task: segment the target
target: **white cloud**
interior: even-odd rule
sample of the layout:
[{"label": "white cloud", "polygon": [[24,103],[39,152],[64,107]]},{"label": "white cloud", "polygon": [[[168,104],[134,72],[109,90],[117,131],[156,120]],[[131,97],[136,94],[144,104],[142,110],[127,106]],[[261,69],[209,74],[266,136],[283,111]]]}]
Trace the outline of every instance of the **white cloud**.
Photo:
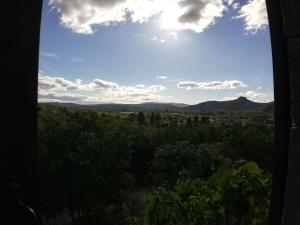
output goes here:
[{"label": "white cloud", "polygon": [[104,26],[121,22],[126,21],[129,17],[130,21],[142,23],[147,21],[154,16],[158,17],[160,23],[162,28],[179,30],[184,29],[192,30],[196,32],[201,32],[211,25],[215,23],[216,18],[221,17],[226,10],[226,6],[223,0],[67,0],[49,0],[49,4],[60,13],[61,24],[75,32],[85,34],[93,34],[95,25],[100,25]]},{"label": "white cloud", "polygon": [[39,89],[48,90],[52,89],[61,90],[71,90],[78,89],[78,84],[68,81],[63,78],[59,77],[53,77],[42,75],[40,73],[38,83],[38,87]]},{"label": "white cloud", "polygon": [[160,15],[159,21],[162,29],[181,30],[191,30],[197,32],[202,32],[210,26],[215,24],[216,18],[222,17],[227,8],[225,5],[223,0],[171,0],[167,1],[167,5],[163,9]]},{"label": "white cloud", "polygon": [[54,101],[71,102],[82,102],[88,100],[89,97],[88,96],[76,94],[66,93],[61,94],[52,92],[51,93],[45,92],[40,92],[38,96],[40,101]]},{"label": "white cloud", "polygon": [[236,99],[241,96],[245,97],[252,101],[257,102],[265,102],[263,103],[274,101],[274,97],[273,94],[269,93],[267,93],[252,91],[251,90],[249,91],[243,92],[234,94],[233,96],[227,96],[222,99],[223,101],[228,100],[232,100]]},{"label": "white cloud", "polygon": [[166,76],[156,76],[156,79],[161,80],[167,80],[169,78]]},{"label": "white cloud", "polygon": [[244,19],[245,26],[244,28],[245,30],[256,34],[257,30],[265,28],[268,24],[268,18],[265,0],[248,0],[247,4],[243,5],[240,9],[238,13],[240,15],[236,18],[240,18]]},{"label": "white cloud", "polygon": [[152,101],[158,101],[162,99],[162,95],[158,94],[166,89],[164,86],[160,85],[148,85],[150,86],[142,85],[137,85],[135,86],[119,86],[119,88],[113,89],[104,90],[103,93],[104,98],[114,102],[123,103],[130,102],[135,103],[139,102]]},{"label": "white cloud", "polygon": [[93,33],[92,25],[103,25],[108,24],[114,22],[120,22],[124,20],[125,12],[123,7],[124,1],[122,0],[59,0],[49,0],[49,4],[54,8],[56,8],[60,15],[61,24],[65,26],[78,33],[89,34]]},{"label": "white cloud", "polygon": [[165,43],[171,41],[176,41],[178,40],[178,36],[176,32],[172,32],[164,35],[159,36],[161,37],[156,36],[150,37],[149,40],[154,41],[161,43]]},{"label": "white cloud", "polygon": [[178,40],[178,36],[176,32],[171,32],[172,37],[173,35],[174,40]]},{"label": "white cloud", "polygon": [[246,87],[248,86],[241,81],[236,80],[232,80],[228,81],[226,80],[224,81],[219,81],[203,82],[185,81],[179,82],[177,85],[178,88],[182,88],[188,90],[194,89],[213,90],[230,89],[234,89],[239,88]]},{"label": "white cloud", "polygon": [[75,57],[73,57],[69,60],[73,63],[83,63],[83,60],[79,58]]},{"label": "white cloud", "polygon": [[224,0],[227,4],[228,5],[230,6],[234,4],[235,0]]},{"label": "white cloud", "polygon": [[95,83],[97,88],[106,88],[104,89],[111,88],[117,88],[119,85],[115,83],[111,82],[98,79],[96,79],[92,82]]},{"label": "white cloud", "polygon": [[135,103],[149,101],[159,101],[165,98],[159,94],[167,88],[161,85],[145,85],[141,84],[132,86],[120,85],[116,83],[99,79],[95,79],[91,82],[87,83],[83,83],[82,80],[78,79],[73,82],[60,77],[55,77],[43,75],[39,74],[39,79],[38,92],[40,101],[59,101],[74,102],[85,103],[90,102],[97,103],[104,102],[127,103]]},{"label": "white cloud", "polygon": [[156,41],[158,39],[157,36],[155,36],[149,39],[152,41]]},{"label": "white cloud", "polygon": [[75,80],[75,82],[69,81],[63,78],[59,77],[55,77],[43,75],[39,75],[38,85],[39,89],[47,90],[51,89],[63,91],[64,90],[79,90],[90,91],[98,89],[117,88],[118,84],[111,82],[98,79],[96,79],[89,83],[82,84],[82,81],[79,79]]},{"label": "white cloud", "polygon": [[136,88],[145,88],[146,86],[147,85],[140,84],[139,85],[135,85]]},{"label": "white cloud", "polygon": [[158,42],[163,43],[171,41],[175,41],[179,40],[178,34],[175,32],[169,32],[167,33],[162,33],[158,36],[156,35],[149,38],[149,40],[153,41],[157,41]]},{"label": "white cloud", "polygon": [[253,101],[258,102],[270,102],[274,100],[274,98],[272,94],[260,92],[250,91],[246,91],[248,92],[240,93],[240,96],[244,96]]},{"label": "white cloud", "polygon": [[53,59],[58,58],[60,57],[56,54],[51,52],[42,51],[41,54],[46,57],[51,58],[55,58]]},{"label": "white cloud", "polygon": [[221,101],[229,101],[237,99],[237,97],[229,97],[228,96],[224,97]]},{"label": "white cloud", "polygon": [[81,79],[77,79],[76,78],[75,83],[80,85],[81,83],[82,85],[82,80]]},{"label": "white cloud", "polygon": [[[77,33],[86,34],[93,34],[97,26],[105,26],[115,24],[129,20],[133,22],[140,23],[148,22],[150,19],[155,17],[159,23],[161,28],[175,30],[191,30],[197,32],[202,32],[209,27],[215,24],[217,18],[221,18],[226,11],[239,9],[237,18],[243,19],[245,23],[245,31],[254,32],[267,26],[268,22],[265,0],[250,0],[245,4],[240,7],[240,3],[234,0],[49,0],[49,4],[52,8],[57,10],[60,16],[60,23],[64,26]],[[175,41],[178,35],[174,35]]]},{"label": "white cloud", "polygon": [[236,10],[240,7],[240,3],[236,2],[232,4],[232,8],[235,10]]}]

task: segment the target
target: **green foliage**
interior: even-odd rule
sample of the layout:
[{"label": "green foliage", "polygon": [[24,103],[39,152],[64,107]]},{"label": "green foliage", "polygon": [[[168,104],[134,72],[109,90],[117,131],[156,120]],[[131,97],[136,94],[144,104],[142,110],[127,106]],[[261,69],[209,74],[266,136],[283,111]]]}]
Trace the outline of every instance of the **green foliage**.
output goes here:
[{"label": "green foliage", "polygon": [[199,179],[193,180],[190,179],[187,171],[183,171],[175,186],[174,190],[165,186],[161,186],[157,189],[156,193],[146,198],[146,205],[144,213],[144,225],[155,225],[172,224],[181,225],[186,224],[190,225],[203,224],[214,224],[215,219],[213,214],[211,212],[211,200],[208,198],[210,191],[204,182]]},{"label": "green foliage", "polygon": [[142,125],[146,123],[146,121],[145,116],[143,112],[139,112],[137,116],[137,121],[139,125]]},{"label": "green foliage", "polygon": [[41,104],[38,115],[39,166],[44,217],[56,219],[67,213],[73,224],[79,225],[83,224],[144,225],[210,225],[214,224],[231,225],[265,225],[270,193],[271,154],[273,147],[273,126],[270,122],[270,115],[250,112],[165,112],[110,112],[74,109],[54,106],[50,104]]},{"label": "green foliage", "polygon": [[198,177],[204,179],[206,179],[212,175],[215,171],[215,169],[222,160],[222,157],[215,148],[215,146],[211,146],[206,144],[196,145],[191,145],[186,142],[181,142],[171,145],[167,144],[162,146],[158,148],[155,152],[154,158],[152,162],[152,173],[153,179],[157,185],[158,184],[166,182],[170,184],[174,184],[178,177],[179,172],[184,169],[188,170],[194,178]]},{"label": "green foliage", "polygon": [[131,161],[131,150],[130,145],[133,141],[121,132],[124,128],[122,123],[107,128],[107,124],[103,118],[99,116],[94,112],[67,111],[59,109],[51,109],[43,108],[43,112],[39,117],[39,127],[40,163],[40,173],[44,207],[49,217],[60,213],[66,209],[73,221],[81,220],[83,218],[93,216],[94,210],[102,209],[96,213],[100,215],[102,210],[109,208],[112,204],[117,206],[122,204],[124,198],[123,192],[131,189],[133,181],[132,175],[128,172]]},{"label": "green foliage", "polygon": [[247,159],[245,160],[253,161],[257,163],[266,170],[271,171],[272,165],[273,136],[273,127],[268,124],[266,119],[262,116],[255,116],[254,118],[248,119],[247,123],[242,124],[242,122],[235,122],[228,125],[224,126],[224,150],[226,151],[226,155],[234,160]]},{"label": "green foliage", "polygon": [[258,225],[267,224],[267,219],[270,191],[271,178],[270,174],[266,174],[260,169],[256,163],[252,162],[248,162],[241,166],[229,165],[224,164],[219,170],[211,179],[216,189],[215,196],[216,203],[219,207],[219,211],[222,212],[222,215],[224,223],[229,225],[238,224],[247,224]]},{"label": "green foliage", "polygon": [[221,166],[216,174],[206,181],[199,179],[191,179],[188,171],[182,171],[174,188],[164,185],[160,186],[154,194],[147,196],[141,224],[148,225],[163,225],[167,224],[174,225],[195,225],[199,224],[204,225],[219,224],[230,225],[241,224],[262,225],[267,223],[267,219],[270,190],[270,174],[263,174],[262,170],[254,162],[250,162],[237,168],[229,164]]}]

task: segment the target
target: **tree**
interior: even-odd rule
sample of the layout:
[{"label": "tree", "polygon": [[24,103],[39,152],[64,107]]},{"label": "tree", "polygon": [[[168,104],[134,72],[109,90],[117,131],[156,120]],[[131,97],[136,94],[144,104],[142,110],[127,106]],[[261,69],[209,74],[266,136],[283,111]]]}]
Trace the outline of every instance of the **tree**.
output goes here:
[{"label": "tree", "polygon": [[233,165],[227,162],[220,167],[218,171],[210,180],[211,184],[216,188],[213,197],[215,206],[219,211],[223,221],[223,224],[229,225],[242,224],[256,224],[260,225],[267,224],[268,209],[270,194],[271,175],[260,169],[256,163],[252,162],[246,162],[241,165]]},{"label": "tree", "polygon": [[199,119],[198,115],[195,115],[193,119],[193,123],[196,125],[200,124],[199,123]]},{"label": "tree", "polygon": [[186,126],[188,127],[192,127],[192,121],[190,117],[186,120]]},{"label": "tree", "polygon": [[182,170],[174,188],[166,185],[161,185],[156,192],[146,197],[145,207],[143,211],[143,216],[140,221],[140,224],[147,225],[187,225],[196,225],[201,224],[206,225],[217,224],[214,212],[211,204],[212,200],[208,197],[211,196],[211,190],[207,184],[199,179],[191,179],[187,170]]},{"label": "tree", "polygon": [[204,124],[208,124],[209,122],[209,118],[210,120],[209,116],[202,115],[201,119],[201,123]]},{"label": "tree", "polygon": [[155,126],[159,127],[161,124],[161,116],[159,112],[157,112],[154,116],[154,122]]},{"label": "tree", "polygon": [[206,145],[207,144],[199,145],[190,145],[186,142],[179,142],[179,143],[171,145],[166,144],[156,149],[152,163],[152,174],[154,180],[156,184],[160,184],[166,182],[171,184],[175,183],[179,173],[182,169],[186,169],[190,171],[191,176],[206,179],[214,172],[214,169],[222,159],[220,155],[217,152],[214,146]]},{"label": "tree", "polygon": [[[270,115],[255,112],[205,113],[207,119],[202,119],[198,126],[194,125],[199,119],[196,114],[178,111],[175,115],[164,112],[163,117],[158,113],[153,112],[145,119],[145,113],[127,113],[127,118],[118,112],[104,114],[98,111],[59,107],[49,104],[40,104],[41,109],[38,113],[38,136],[43,217],[55,218],[63,213],[68,213],[74,224],[79,225],[85,224],[148,225],[184,225],[209,225],[213,224],[232,225],[265,225],[270,193],[270,174],[266,172],[270,168],[273,134],[273,126],[267,122]],[[174,116],[174,125],[164,126],[165,122]],[[217,119],[220,123],[209,122],[209,116]],[[145,202],[141,199],[148,193]]]},{"label": "tree", "polygon": [[143,112],[139,112],[137,116],[137,121],[139,125],[144,125],[146,121],[145,116]]},{"label": "tree", "polygon": [[267,225],[269,197],[270,197],[270,174],[264,174],[262,170],[253,162],[249,162],[236,168],[231,162],[225,160],[223,165],[219,167],[218,172],[207,181],[197,178],[192,178],[188,170],[181,171],[175,186],[162,184],[157,188],[156,192],[147,196],[143,213],[138,224],[147,225],[187,225],[196,225],[200,224],[205,225],[217,224],[230,225],[242,225],[246,224],[259,225]]},{"label": "tree", "polygon": [[155,116],[154,112],[151,112],[150,120],[150,124],[153,125],[154,125],[155,121]]},{"label": "tree", "polygon": [[[99,116],[95,111],[60,110],[60,108],[49,108],[41,111],[38,118],[38,138],[40,149],[39,153],[40,165],[42,197],[44,215],[55,218],[64,212],[68,213],[74,224],[79,224],[81,220],[87,223],[93,223],[90,221],[97,221],[103,224],[116,224],[114,220],[117,216],[108,216],[116,213],[124,202],[124,193],[130,189],[133,182],[133,177],[127,172],[129,171],[133,139],[128,136],[127,125],[115,120]],[[112,205],[114,210],[111,211]]]},{"label": "tree", "polygon": [[128,116],[128,120],[131,122],[134,122],[136,119],[136,115],[134,113],[130,113]]}]

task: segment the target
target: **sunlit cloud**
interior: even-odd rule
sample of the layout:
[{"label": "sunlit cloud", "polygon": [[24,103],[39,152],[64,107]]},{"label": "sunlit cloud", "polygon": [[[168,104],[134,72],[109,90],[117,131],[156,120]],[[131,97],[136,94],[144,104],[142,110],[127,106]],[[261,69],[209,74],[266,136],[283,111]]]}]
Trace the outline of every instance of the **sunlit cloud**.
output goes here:
[{"label": "sunlit cloud", "polygon": [[158,38],[157,36],[154,36],[150,38],[151,41],[155,41],[159,39]]},{"label": "sunlit cloud", "polygon": [[235,1],[236,0],[224,0],[229,6],[233,4]]},{"label": "sunlit cloud", "polygon": [[265,28],[268,24],[268,18],[265,0],[248,0],[247,4],[241,6],[240,10],[239,10],[237,18],[242,18],[244,21],[245,25],[244,29],[247,31],[252,33],[256,33],[259,29],[261,29]]},{"label": "sunlit cloud", "polygon": [[217,18],[222,17],[226,10],[226,6],[222,0],[182,0],[180,1],[170,1],[168,6],[162,11],[160,18],[160,24],[161,28],[165,29],[180,30],[191,30],[197,32],[202,32],[210,26],[215,24]]},{"label": "sunlit cloud", "polygon": [[95,79],[91,82],[87,83],[83,83],[82,80],[78,79],[73,82],[65,79],[61,77],[55,77],[43,75],[40,74],[39,77],[38,87],[38,91],[39,101],[61,101],[72,102],[85,103],[89,102],[98,103],[108,102],[121,103],[137,103],[149,101],[159,101],[166,98],[160,94],[167,89],[161,85],[146,85],[142,84],[130,86],[122,85],[113,82],[100,79]]},{"label": "sunlit cloud", "polygon": [[226,80],[224,81],[220,81],[202,82],[186,81],[182,81],[177,84],[177,88],[180,88],[188,90],[196,89],[209,90],[215,90],[230,89],[234,89],[239,88],[246,87],[248,86],[241,81],[236,80],[232,80],[228,81]]},{"label": "sunlit cloud", "polygon": [[75,83],[81,85],[82,84],[82,80],[81,79],[77,79],[76,78]]},{"label": "sunlit cloud", "polygon": [[44,89],[66,90],[79,90],[90,91],[98,89],[117,88],[118,84],[111,82],[98,79],[96,79],[91,82],[83,84],[81,80],[78,79],[74,82],[64,79],[66,78],[59,77],[55,77],[43,75],[39,75],[38,86],[39,88]]},{"label": "sunlit cloud", "polygon": [[133,22],[142,23],[149,21],[154,16],[158,17],[159,23],[162,29],[185,30],[192,30],[196,32],[201,32],[215,23],[216,18],[221,17],[226,10],[225,4],[223,0],[109,0],[70,0],[66,1],[60,0],[49,0],[49,4],[51,7],[59,12],[61,24],[66,27],[77,33],[88,34],[94,33],[95,27],[97,25],[104,26],[119,23],[129,19]]},{"label": "sunlit cloud", "polygon": [[230,97],[226,96],[222,98],[221,101],[229,101],[237,99],[236,95],[235,97]]},{"label": "sunlit cloud", "polygon": [[171,42],[178,41],[179,39],[178,34],[175,32],[162,32],[158,35],[155,35],[149,38],[150,41],[155,41],[161,43]]},{"label": "sunlit cloud", "polygon": [[113,89],[108,89],[103,91],[103,95],[105,99],[109,99],[114,102],[120,103],[129,102],[137,102],[154,101],[158,101],[164,98],[160,94],[158,94],[166,89],[164,86],[160,85],[137,85],[135,86],[120,86],[119,88]]},{"label": "sunlit cloud", "polygon": [[244,96],[253,101],[258,102],[270,102],[274,100],[274,98],[273,94],[260,92],[252,91],[246,91],[248,92],[240,93],[240,96]]},{"label": "sunlit cloud", "polygon": [[161,80],[167,80],[169,78],[166,76],[156,76],[156,79]]},{"label": "sunlit cloud", "polygon": [[173,35],[174,40],[178,40],[178,36],[176,32],[171,32],[172,37]]},{"label": "sunlit cloud", "polygon": [[236,99],[241,96],[245,97],[250,100],[256,102],[260,102],[265,103],[269,102],[274,101],[274,97],[273,94],[269,93],[259,92],[250,90],[250,91],[243,92],[234,94],[233,96],[227,96],[222,99],[223,101],[226,100],[232,100]]},{"label": "sunlit cloud", "polygon": [[[234,18],[239,18],[244,20],[246,31],[254,33],[258,30],[263,28],[268,25],[267,13],[266,9],[265,0],[250,0],[245,4],[241,6],[240,3],[234,0],[70,0],[66,1],[60,0],[48,0],[52,10],[56,9],[60,16],[60,23],[64,26],[77,33],[86,34],[93,34],[98,26],[105,26],[117,24],[129,20],[135,23],[143,23],[147,22],[153,18],[157,18],[160,28],[174,30],[191,30],[197,32],[202,32],[216,23],[216,19],[223,17],[224,13],[230,10],[238,10],[238,15]],[[173,33],[175,41],[177,39],[177,34]]]},{"label": "sunlit cloud", "polygon": [[240,3],[236,2],[232,4],[232,8],[235,10],[236,10],[240,7]]},{"label": "sunlit cloud", "polygon": [[77,94],[67,93],[63,93],[61,94],[53,92],[45,92],[41,91],[38,96],[40,102],[50,102],[54,101],[63,102],[83,102],[88,100],[89,98],[89,96]]}]

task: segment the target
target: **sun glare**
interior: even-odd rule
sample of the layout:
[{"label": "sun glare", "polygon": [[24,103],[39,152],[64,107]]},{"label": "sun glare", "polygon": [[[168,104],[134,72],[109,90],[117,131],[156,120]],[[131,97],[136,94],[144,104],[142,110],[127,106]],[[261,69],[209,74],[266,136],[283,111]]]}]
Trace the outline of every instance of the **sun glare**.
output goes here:
[{"label": "sun glare", "polygon": [[182,13],[180,8],[178,4],[171,3],[167,3],[169,4],[166,4],[165,9],[161,14],[159,22],[160,26],[161,29],[165,29],[176,30],[180,29],[180,26],[178,22],[178,15],[180,15]]}]

